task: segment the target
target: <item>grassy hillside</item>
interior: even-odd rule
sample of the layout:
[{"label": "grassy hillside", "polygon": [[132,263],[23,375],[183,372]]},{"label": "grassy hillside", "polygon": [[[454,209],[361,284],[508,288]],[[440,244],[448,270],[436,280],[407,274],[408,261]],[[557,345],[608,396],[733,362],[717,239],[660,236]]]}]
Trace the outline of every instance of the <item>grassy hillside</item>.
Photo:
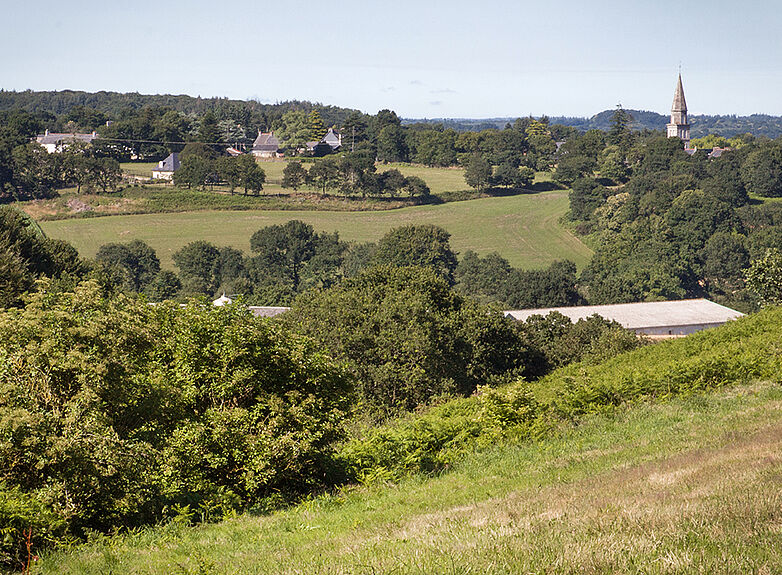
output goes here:
[{"label": "grassy hillside", "polygon": [[377,240],[391,228],[399,225],[431,223],[444,227],[452,234],[452,246],[460,252],[471,249],[481,254],[497,251],[516,267],[541,268],[556,260],[568,258],[582,267],[591,255],[591,250],[558,222],[568,207],[567,192],[557,191],[534,194],[480,199],[429,206],[418,206],[386,211],[356,212],[298,211],[202,211],[198,212],[105,217],[40,222],[47,235],[69,241],[85,256],[93,256],[103,243],[143,239],[156,250],[164,267],[172,268],[171,255],[188,242],[200,239],[220,245],[230,245],[248,252],[250,236],[261,227],[294,219],[300,219],[313,225],[317,230],[338,231],[343,239],[359,241]]},{"label": "grassy hillside", "polygon": [[[782,458],[782,408],[780,324],[782,309],[755,315],[681,340],[657,344],[593,365],[579,365],[557,371],[532,387],[520,381],[501,390],[451,402],[377,430],[384,442],[372,441],[372,434],[353,440],[381,454],[391,452],[394,466],[405,468],[405,459],[436,456],[438,432],[451,426],[456,432],[446,473],[434,475],[415,474],[394,483],[380,480],[312,500],[295,508],[264,516],[243,515],[217,524],[192,528],[177,523],[116,538],[100,538],[88,545],[45,557],[35,568],[38,573],[439,573],[777,573],[782,567]],[[470,431],[487,440],[477,452]],[[500,401],[500,396],[517,400],[522,389],[530,392],[523,401]],[[541,425],[530,425],[526,414],[535,414]],[[512,432],[525,427],[534,433],[525,436]],[[344,452],[354,459],[359,450],[348,447]]]},{"label": "grassy hillside", "polygon": [[395,486],[363,488],[334,497],[319,498],[292,510],[261,517],[243,516],[219,524],[193,528],[174,524],[116,539],[101,540],[83,548],[42,558],[34,573],[205,573],[209,574],[312,573],[751,573],[775,573],[782,567],[782,533],[779,529],[782,505],[782,459],[782,391],[777,384],[756,385],[593,417],[551,439],[529,445],[500,448],[467,459],[439,478],[409,480]]}]

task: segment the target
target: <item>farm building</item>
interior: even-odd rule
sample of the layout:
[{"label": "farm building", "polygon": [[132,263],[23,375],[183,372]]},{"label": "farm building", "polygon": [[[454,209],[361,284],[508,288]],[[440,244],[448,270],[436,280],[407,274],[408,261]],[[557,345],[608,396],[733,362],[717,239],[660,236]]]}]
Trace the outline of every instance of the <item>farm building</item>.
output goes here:
[{"label": "farm building", "polygon": [[98,137],[96,132],[88,133],[55,133],[51,132],[47,129],[44,134],[37,136],[35,140],[38,144],[42,145],[49,153],[58,153],[63,151],[70,143],[77,142],[82,142],[88,144]]},{"label": "farm building", "polygon": [[172,180],[174,172],[178,170],[180,166],[179,154],[175,152],[159,162],[157,167],[152,170],[152,179],[168,180]]},{"label": "farm building", "polygon": [[335,132],[333,128],[329,128],[325,136],[319,141],[311,141],[306,143],[306,151],[316,156],[322,156],[338,150],[341,146],[342,139],[341,134]]},{"label": "farm building", "polygon": [[263,133],[259,131],[259,133],[253,145],[251,152],[253,156],[269,158],[277,157],[280,144],[279,140],[272,132],[268,133]]},{"label": "farm building", "polygon": [[273,317],[285,312],[291,308],[287,307],[266,306],[248,306],[248,308],[253,315],[257,317]]},{"label": "farm building", "polygon": [[575,322],[596,314],[608,320],[614,320],[627,329],[640,334],[655,336],[684,336],[705,329],[718,326],[744,315],[739,312],[705,299],[631,303],[607,305],[563,307],[504,311],[505,315],[522,322],[533,315],[546,315],[552,312],[559,312]]},{"label": "farm building", "polygon": [[[289,310],[289,307],[273,306],[248,306],[247,308],[255,317],[273,317]],[[213,301],[213,305],[217,307],[233,304],[234,299],[224,293],[221,296]]]}]

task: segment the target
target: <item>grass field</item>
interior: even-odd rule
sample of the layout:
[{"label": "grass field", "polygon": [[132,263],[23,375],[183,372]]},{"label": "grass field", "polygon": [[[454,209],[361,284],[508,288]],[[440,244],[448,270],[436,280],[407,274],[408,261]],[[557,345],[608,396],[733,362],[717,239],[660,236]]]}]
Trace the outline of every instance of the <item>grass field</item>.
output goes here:
[{"label": "grass field", "polygon": [[[460,167],[451,167],[445,168],[401,163],[377,164],[377,171],[382,172],[393,168],[397,169],[405,176],[417,176],[423,179],[429,186],[431,193],[435,195],[469,189],[464,180],[464,170]],[[257,163],[266,172],[266,183],[264,187],[267,193],[282,193],[287,191],[281,187],[283,172],[288,160],[280,159],[273,160],[261,160]],[[151,178],[151,171],[158,164],[154,162],[130,162],[120,164],[124,173],[131,175]],[[550,173],[541,172],[536,175],[536,182],[550,181]],[[305,167],[311,166],[309,160],[305,160]]]},{"label": "grass field", "polygon": [[656,574],[697,573],[779,573],[782,568],[782,390],[778,383],[757,383],[728,390],[618,409],[588,418],[548,439],[522,445],[501,447],[469,457],[438,478],[414,478],[397,484],[362,488],[310,501],[296,508],[261,517],[246,516],[196,528],[173,524],[120,537],[106,538],[80,548],[44,556],[34,567],[33,573],[237,574],[372,573],[417,574],[466,573],[510,574],[631,573]]},{"label": "grass field", "polygon": [[158,162],[128,162],[119,164],[123,173],[134,176],[150,178],[152,177],[151,170],[158,165]]},{"label": "grass field", "polygon": [[157,252],[164,267],[173,268],[171,255],[191,240],[205,240],[221,246],[230,245],[249,253],[249,237],[261,227],[283,223],[292,219],[300,219],[323,231],[338,231],[342,239],[358,241],[377,240],[391,228],[399,225],[428,223],[445,227],[452,235],[452,247],[460,252],[471,249],[481,254],[497,251],[515,266],[525,268],[541,268],[555,260],[569,259],[582,267],[588,260],[592,251],[557,221],[568,208],[567,192],[555,191],[542,193],[480,199],[427,206],[417,206],[387,211],[353,212],[305,211],[206,211],[61,220],[41,222],[41,227],[49,236],[70,241],[83,256],[93,256],[102,244],[140,239],[149,243]]}]

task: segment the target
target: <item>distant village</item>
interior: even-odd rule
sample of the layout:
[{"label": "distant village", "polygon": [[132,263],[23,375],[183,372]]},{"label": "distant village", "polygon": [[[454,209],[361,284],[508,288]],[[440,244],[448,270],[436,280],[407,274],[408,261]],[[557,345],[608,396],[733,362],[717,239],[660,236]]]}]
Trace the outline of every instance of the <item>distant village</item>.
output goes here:
[{"label": "distant village", "polygon": [[[691,146],[690,127],[681,74],[679,74],[676,85],[669,123],[666,127],[668,137],[676,137],[682,140],[686,152],[691,155],[695,154],[698,150],[697,146]],[[260,130],[249,151],[243,144],[236,144],[224,148],[224,154],[233,157],[249,154],[258,159],[273,159],[283,157],[282,144],[273,131],[265,132]],[[38,135],[34,140],[50,153],[58,153],[73,142],[88,144],[101,137],[97,132],[85,133],[57,133],[46,130],[44,134]],[[323,156],[340,150],[342,146],[342,134],[332,126],[320,140],[306,142],[305,146],[295,150],[296,154],[315,157]],[[162,181],[173,181],[173,175],[181,166],[179,152],[172,152],[151,171],[151,179]],[[710,159],[719,157],[732,148],[717,146],[703,150]],[[556,140],[557,152],[565,142]]]}]

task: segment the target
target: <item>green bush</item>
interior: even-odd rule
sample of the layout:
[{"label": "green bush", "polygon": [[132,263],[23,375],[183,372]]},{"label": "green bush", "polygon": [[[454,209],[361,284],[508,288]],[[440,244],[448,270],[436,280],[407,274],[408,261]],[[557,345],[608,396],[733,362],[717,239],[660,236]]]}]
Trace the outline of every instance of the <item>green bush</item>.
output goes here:
[{"label": "green bush", "polygon": [[[394,480],[409,474],[439,472],[464,453],[493,445],[500,441],[539,437],[561,422],[574,420],[586,413],[609,410],[620,404],[650,398],[664,400],[673,396],[759,380],[782,381],[782,308],[777,308],[727,324],[720,328],[708,330],[681,339],[644,347],[622,354],[600,363],[590,363],[591,359],[564,367],[533,383],[521,380],[499,388],[482,387],[474,397],[453,400],[434,407],[419,415],[411,416],[376,427],[346,442],[340,450],[339,458],[350,476],[359,481]],[[590,322],[582,327],[588,331],[598,326],[596,322]],[[597,351],[602,354],[607,344],[599,344]]]},{"label": "green bush", "polygon": [[455,293],[445,279],[429,268],[397,266],[374,266],[328,290],[307,292],[298,298],[290,312],[280,316],[280,321],[314,340],[335,357],[347,361],[357,380],[361,397],[367,405],[392,414],[413,409],[438,397],[455,394],[468,395],[492,378],[524,368],[529,351],[515,322],[504,317],[499,310],[474,304]]},{"label": "green bush", "polygon": [[142,298],[123,296],[103,300],[96,284],[88,281],[72,293],[52,293],[44,289],[33,295],[25,309],[0,313],[0,480],[40,501],[75,534],[143,524],[164,518],[166,510],[188,505],[203,516],[214,516],[214,509],[242,508],[279,493],[288,500],[341,479],[332,461],[333,444],[343,436],[343,422],[351,402],[351,381],[343,370],[317,351],[308,340],[292,336],[267,320],[255,319],[242,305],[219,308],[194,302],[187,306],[147,304]]},{"label": "green bush", "polygon": [[65,532],[66,524],[62,518],[36,497],[26,493],[17,487],[10,487],[0,481],[0,566],[5,565],[23,569],[38,550],[62,538]]}]

